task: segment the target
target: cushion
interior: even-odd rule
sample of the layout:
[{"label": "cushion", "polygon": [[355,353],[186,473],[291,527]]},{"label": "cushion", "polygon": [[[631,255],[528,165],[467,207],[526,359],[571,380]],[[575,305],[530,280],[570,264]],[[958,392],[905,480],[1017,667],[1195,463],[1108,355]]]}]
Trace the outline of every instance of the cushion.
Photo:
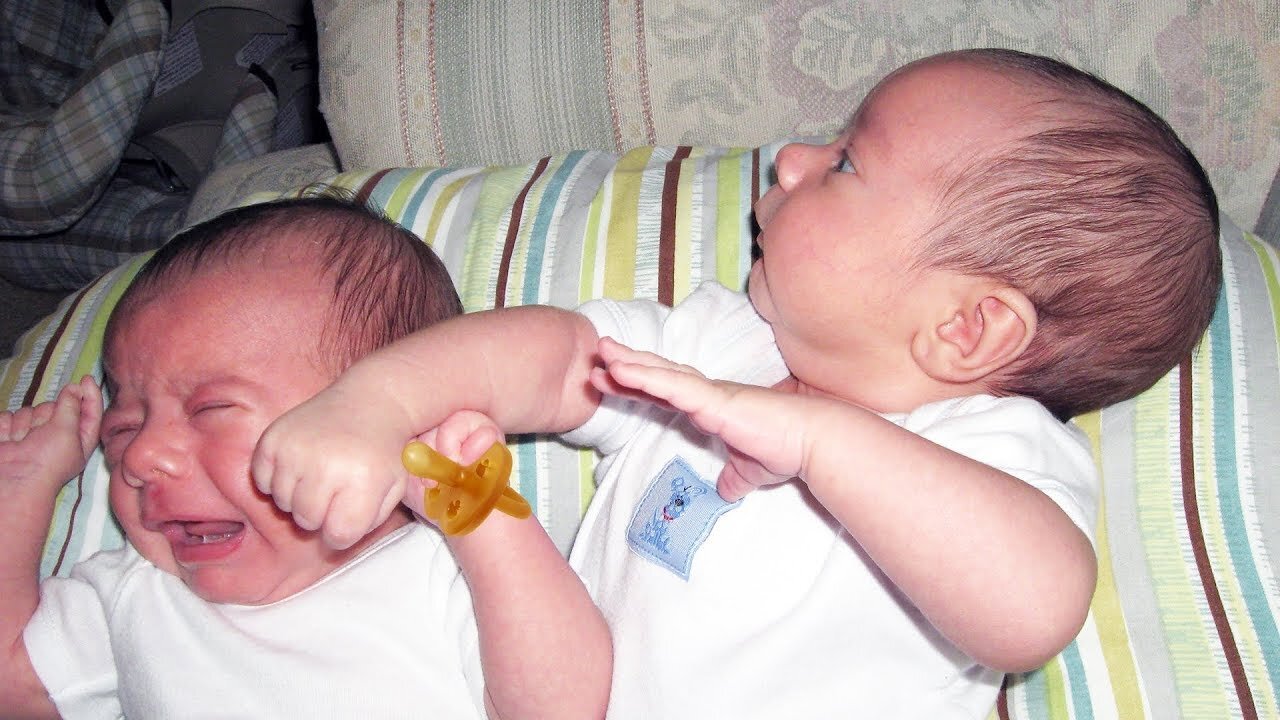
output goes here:
[{"label": "cushion", "polygon": [[314,143],[293,148],[275,151],[215,169],[205,176],[193,194],[184,214],[184,223],[189,226],[211,218],[256,193],[302,186],[331,177],[341,170],[331,143]]},{"label": "cushion", "polygon": [[[1098,529],[1099,583],[1086,626],[1076,641],[1041,670],[1009,678],[993,716],[1004,718],[1171,718],[1272,717],[1280,712],[1280,634],[1277,630],[1277,555],[1280,551],[1280,484],[1268,481],[1280,465],[1280,446],[1268,434],[1280,421],[1280,346],[1277,342],[1280,254],[1226,220],[1222,234],[1226,279],[1215,318],[1198,350],[1140,397],[1075,420],[1091,438],[1103,480],[1103,515]],[[750,264],[751,203],[767,186],[778,143],[757,148],[645,147],[620,155],[596,151],[572,152],[525,165],[463,168],[399,168],[342,173],[330,181],[370,200],[431,243],[447,264],[468,310],[538,302],[570,307],[592,297],[643,297],[676,303],[705,278],[740,288]],[[21,341],[18,355],[0,367],[0,391],[11,406],[52,398],[61,385],[96,366],[106,314],[141,262],[139,257],[77,294]],[[593,490],[594,455],[545,438],[513,437],[516,484],[561,549],[566,551]],[[84,474],[63,489],[43,557],[42,574],[65,574],[75,561],[122,541],[106,505],[107,476],[97,455]]]},{"label": "cushion", "polygon": [[1008,47],[1054,56],[1101,75],[1146,103],[1170,121],[1203,162],[1223,201],[1223,210],[1247,228],[1255,225],[1269,183],[1280,165],[1280,38],[1275,3],[1122,2],[940,2],[929,0],[782,3],[747,0],[684,0],[678,3],[596,2],[514,3],[497,0],[449,3],[420,0],[315,0],[320,58],[321,107],[345,168],[521,163],[583,147],[620,152],[643,145],[761,144],[785,136],[831,133],[842,126],[867,89],[887,72],[912,59],[950,49],[986,46]]},{"label": "cushion", "polygon": [[1273,244],[1280,244],[1280,170],[1272,182],[1254,230],[1259,235]]}]

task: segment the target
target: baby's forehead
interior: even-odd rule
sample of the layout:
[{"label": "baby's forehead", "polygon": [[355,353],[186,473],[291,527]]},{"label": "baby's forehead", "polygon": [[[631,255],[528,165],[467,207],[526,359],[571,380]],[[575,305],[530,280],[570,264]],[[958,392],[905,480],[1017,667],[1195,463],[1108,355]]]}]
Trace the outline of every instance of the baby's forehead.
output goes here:
[{"label": "baby's forehead", "polygon": [[[130,288],[115,311],[113,322],[118,332],[135,322],[138,316],[144,314],[152,316],[188,312],[239,314],[255,307],[298,304],[328,307],[332,289],[332,279],[313,252],[298,252],[294,249],[281,247],[271,248],[263,247],[232,256],[226,255],[173,264],[141,281],[139,286]],[[298,318],[299,322],[315,316],[304,314]]]},{"label": "baby's forehead", "polygon": [[294,351],[304,349],[306,338],[318,338],[327,327],[333,306],[331,284],[324,274],[300,264],[263,264],[238,260],[227,263],[212,263],[189,270],[162,275],[123,298],[113,314],[105,340],[104,359],[109,366],[114,359],[131,356],[137,345],[148,346],[184,338],[183,342],[201,341],[201,327],[209,343],[249,344],[264,336],[285,340]]},{"label": "baby's forehead", "polygon": [[[965,57],[931,58],[910,63],[896,70],[871,89],[852,114],[844,133],[862,133],[901,127],[929,117],[951,129],[933,128],[944,135],[961,132],[961,118],[968,118],[971,132],[963,140],[969,154],[981,152],[998,152],[1012,141],[1038,131],[1060,125],[1071,110],[1058,100],[1065,100],[1062,91],[1025,73]],[[903,103],[903,97],[915,99]]]},{"label": "baby's forehead", "polygon": [[974,57],[946,55],[922,58],[902,66],[885,76],[868,91],[851,116],[851,123],[856,121],[858,115],[873,107],[887,89],[906,82],[936,86],[940,91],[960,87],[973,95],[992,94],[993,89],[1011,90],[1029,100],[1060,95],[1060,91],[1032,74],[1012,67],[1004,67]]}]

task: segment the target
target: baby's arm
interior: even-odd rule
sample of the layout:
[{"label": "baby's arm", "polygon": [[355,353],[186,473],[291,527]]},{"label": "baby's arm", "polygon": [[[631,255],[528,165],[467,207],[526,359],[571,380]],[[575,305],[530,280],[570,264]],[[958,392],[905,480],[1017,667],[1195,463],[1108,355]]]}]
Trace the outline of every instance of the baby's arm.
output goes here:
[{"label": "baby's arm", "polygon": [[539,305],[464,315],[427,327],[358,361],[325,390],[273,422],[261,437],[252,462],[253,481],[304,529],[321,529],[325,541],[336,548],[347,548],[384,520],[402,498],[409,476],[400,463],[400,451],[411,438],[439,424],[454,411],[469,409],[491,416],[506,432],[561,431],[576,427],[588,418],[600,399],[586,378],[595,359],[596,331],[586,319],[575,313]]},{"label": "baby's arm", "polygon": [[831,398],[707,380],[692,370],[604,340],[599,351],[609,371],[596,370],[592,381],[605,392],[637,391],[685,412],[702,430],[719,436],[734,453],[720,480],[721,493],[734,500],[757,486],[798,477],[942,634],[979,663],[1001,670],[1018,671],[1038,667],[1064,647],[1081,628],[1096,582],[1096,560],[1088,539],[1047,495],[1018,479],[916,435],[860,407]]},{"label": "baby's arm", "polygon": [[0,675],[6,679],[0,686],[0,707],[6,708],[6,717],[58,717],[55,709],[34,671],[21,636],[39,600],[39,558],[59,489],[70,479],[82,471],[97,442],[102,410],[102,396],[94,380],[87,376],[78,383],[64,387],[54,401],[0,413],[0,546],[6,549],[0,553],[0,631],[4,650]]},{"label": "baby's arm", "polygon": [[[573,572],[535,517],[519,520],[494,510],[472,533],[447,538],[470,588],[478,628],[486,691],[486,704],[490,718],[603,718],[609,694],[612,668],[612,646],[608,627],[577,575]],[[419,438],[440,452],[465,464],[474,462],[493,442],[503,439],[496,425],[479,413],[455,413],[439,427]],[[421,495],[415,489],[405,502],[421,514]]]}]

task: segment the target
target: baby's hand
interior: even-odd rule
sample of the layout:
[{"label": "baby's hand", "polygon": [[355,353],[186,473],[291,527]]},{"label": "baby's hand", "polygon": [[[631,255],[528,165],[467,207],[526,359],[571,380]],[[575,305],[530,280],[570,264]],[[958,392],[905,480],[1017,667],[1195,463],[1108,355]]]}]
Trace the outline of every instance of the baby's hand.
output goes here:
[{"label": "baby's hand", "polygon": [[805,458],[804,415],[794,395],[767,388],[707,379],[693,368],[673,363],[654,354],[631,349],[609,338],[602,338],[598,347],[605,367],[592,370],[592,383],[601,392],[660,402],[687,414],[697,428],[721,438],[730,449],[730,457],[718,479],[718,493],[727,500],[734,502],[760,486],[782,482],[801,474]]},{"label": "baby's hand", "polygon": [[79,383],[66,386],[59,393],[55,400],[0,413],[0,478],[9,483],[36,484],[55,489],[82,472],[97,444],[103,408],[101,391],[92,377],[86,375]]},{"label": "baby's hand", "polygon": [[[473,411],[459,411],[451,415],[439,425],[416,438],[457,463],[466,466],[476,461],[496,442],[503,440],[503,433],[496,423],[485,414]],[[420,517],[427,518],[424,505],[425,492],[436,484],[432,481],[411,475],[403,499],[404,504]]]},{"label": "baby's hand", "polygon": [[403,498],[409,475],[400,463],[401,451],[412,435],[402,429],[410,424],[406,418],[395,415],[395,409],[384,404],[370,403],[367,398],[350,397],[336,384],[276,419],[264,432],[254,452],[250,469],[257,489],[270,495],[281,510],[291,513],[297,525],[306,530],[319,530],[326,544],[337,549],[348,548],[386,520]]}]

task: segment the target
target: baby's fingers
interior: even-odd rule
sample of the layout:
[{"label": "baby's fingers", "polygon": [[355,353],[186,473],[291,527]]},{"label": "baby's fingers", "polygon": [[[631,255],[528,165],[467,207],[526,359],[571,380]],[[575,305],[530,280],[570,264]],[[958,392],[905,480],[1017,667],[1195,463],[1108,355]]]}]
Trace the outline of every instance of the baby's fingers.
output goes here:
[{"label": "baby's fingers", "polygon": [[676,363],[664,357],[651,352],[634,349],[609,337],[603,337],[598,344],[598,351],[601,358],[606,367],[611,367],[617,363],[622,363],[666,368],[696,375],[701,376],[698,371],[688,366]]},{"label": "baby's fingers", "polygon": [[770,485],[788,480],[792,475],[773,473],[755,459],[735,449],[730,448],[730,455],[718,478],[717,485],[718,494],[727,501],[734,502],[765,485]]},{"label": "baby's fingers", "polygon": [[91,376],[85,375],[77,387],[80,397],[78,423],[80,444],[86,458],[92,453],[98,443],[104,406],[102,394],[100,388]]},{"label": "baby's fingers", "polygon": [[34,412],[32,407],[25,406],[14,411],[7,413],[7,425],[4,440],[16,442],[23,440],[29,432],[32,426]]},{"label": "baby's fingers", "polygon": [[729,502],[735,502],[758,488],[741,476],[730,464],[726,464],[717,481],[717,491],[721,498]]},{"label": "baby's fingers", "polygon": [[[729,392],[691,369],[669,363],[663,366],[619,362],[610,365],[607,371],[612,381],[631,390],[661,401],[680,411],[691,415],[696,423],[703,424],[698,415],[721,406],[729,398]],[[716,430],[703,427],[714,433]]]},{"label": "baby's fingers", "polygon": [[503,439],[503,435],[497,425],[486,415],[480,412],[464,410],[453,413],[437,427],[415,438],[430,446],[438,452],[464,465],[470,464],[476,460],[495,443]]},{"label": "baby's fingers", "polygon": [[70,407],[69,403],[64,403],[61,397],[54,401],[41,403],[33,408],[30,417],[30,424],[28,430],[42,426],[50,422],[55,416],[58,410],[64,407]]},{"label": "baby's fingers", "polygon": [[303,530],[312,531],[322,529],[334,499],[334,493],[322,491],[312,481],[303,492],[298,483],[277,483],[273,488],[273,501],[283,511],[291,514],[295,523]]},{"label": "baby's fingers", "polygon": [[[294,446],[276,441],[272,434],[273,426],[269,426],[257,444],[250,462],[250,473],[255,486],[262,494],[271,496],[277,507],[286,512],[291,512],[293,504],[293,497],[310,464],[311,453],[309,449],[299,449]],[[278,446],[285,450],[277,450]]]}]

